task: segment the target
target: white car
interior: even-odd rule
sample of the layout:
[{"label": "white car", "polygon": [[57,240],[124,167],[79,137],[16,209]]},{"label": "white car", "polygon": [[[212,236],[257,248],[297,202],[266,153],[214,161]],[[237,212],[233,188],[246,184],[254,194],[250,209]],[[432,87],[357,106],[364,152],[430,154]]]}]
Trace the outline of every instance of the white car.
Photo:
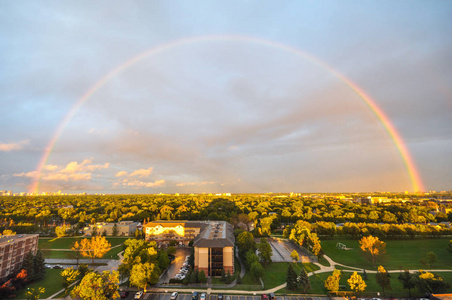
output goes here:
[{"label": "white car", "polygon": [[178,296],[178,292],[173,292],[171,295],[170,300],[176,300]]},{"label": "white car", "polygon": [[141,299],[142,295],[143,295],[143,291],[139,291],[135,294],[134,299]]}]

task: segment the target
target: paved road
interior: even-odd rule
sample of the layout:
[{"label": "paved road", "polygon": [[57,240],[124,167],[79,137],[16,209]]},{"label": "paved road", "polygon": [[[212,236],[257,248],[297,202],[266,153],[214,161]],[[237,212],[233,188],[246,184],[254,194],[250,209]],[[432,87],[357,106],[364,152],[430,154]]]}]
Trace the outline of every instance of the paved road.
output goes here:
[{"label": "paved road", "polygon": [[[291,296],[277,296],[275,300],[323,300],[330,299],[327,297],[309,297],[298,295],[300,296],[289,295]],[[261,300],[261,295],[232,295],[224,294],[223,296],[225,300]],[[170,292],[166,293],[150,293],[146,294],[146,298],[142,299],[149,300],[170,300],[171,293]],[[177,300],[191,300],[192,294],[179,294]],[[217,300],[217,294],[207,294],[206,300]]]}]

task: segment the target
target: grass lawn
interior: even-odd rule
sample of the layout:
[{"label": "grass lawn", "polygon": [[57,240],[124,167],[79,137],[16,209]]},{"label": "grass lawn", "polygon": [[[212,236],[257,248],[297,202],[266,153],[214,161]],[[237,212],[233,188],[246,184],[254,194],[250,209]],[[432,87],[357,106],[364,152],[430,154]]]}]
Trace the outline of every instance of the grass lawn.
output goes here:
[{"label": "grass lawn", "polygon": [[[438,262],[432,267],[439,269],[452,269],[452,256],[447,250],[447,246],[451,238],[444,238],[440,239],[401,240],[386,240],[386,254],[381,258],[377,260],[377,266],[381,264],[388,270],[411,269],[426,269],[420,263],[421,258],[429,251],[433,251],[438,257]],[[326,255],[338,263],[360,268],[371,269],[375,269],[371,262],[367,261],[362,254],[362,250],[360,249],[358,240],[348,240],[337,238],[335,239],[322,241],[322,247]],[[344,243],[351,250],[341,250],[336,248],[336,242]]]},{"label": "grass lawn", "polygon": [[47,269],[45,278],[41,281],[35,282],[27,286],[26,288],[16,291],[16,298],[21,299],[26,299],[26,294],[27,288],[33,288],[44,287],[46,292],[42,294],[40,298],[42,299],[47,298],[62,289],[63,289],[62,284],[62,278],[60,274],[62,270]]},{"label": "grass lawn", "polygon": [[[72,259],[76,258],[74,251],[66,251],[52,250],[55,249],[70,249],[71,245],[76,241],[79,241],[85,237],[66,237],[64,238],[40,238],[38,247],[42,250],[45,258],[60,259]],[[107,237],[107,239],[113,247],[119,245],[119,247],[114,248],[110,250],[105,254],[103,258],[109,258],[116,259],[118,253],[122,251],[122,247],[120,246],[123,242],[129,238],[119,237]]]},{"label": "grass lawn", "polygon": [[[309,277],[311,285],[311,289],[308,293],[315,294],[322,294],[326,295],[328,292],[324,286],[324,282],[333,272],[327,273],[320,273]],[[398,297],[409,297],[409,293],[408,290],[404,290],[402,283],[398,279],[399,273],[391,273],[391,290],[386,290],[385,293],[387,297],[391,296]],[[367,280],[365,280],[367,286],[364,295],[368,297],[372,296],[376,296],[378,292],[383,296],[383,291],[376,281],[376,274],[367,274]],[[353,273],[351,272],[343,272],[340,282],[340,291],[350,291],[347,281]],[[452,282],[452,273],[440,273],[436,273],[441,276],[445,282]],[[423,297],[425,293],[419,292],[416,288],[411,290],[412,297]],[[278,293],[298,293],[301,291],[293,291],[286,289],[278,290]],[[362,273],[358,273],[362,276]]]},{"label": "grass lawn", "polygon": [[[89,237],[64,237],[62,238],[41,238],[39,239],[38,248],[42,250],[45,249],[70,249],[72,244],[76,241],[79,241],[85,238],[91,238]],[[127,237],[106,237],[106,238],[112,246],[112,247],[118,245],[122,244],[126,241],[124,240],[130,239]]]}]

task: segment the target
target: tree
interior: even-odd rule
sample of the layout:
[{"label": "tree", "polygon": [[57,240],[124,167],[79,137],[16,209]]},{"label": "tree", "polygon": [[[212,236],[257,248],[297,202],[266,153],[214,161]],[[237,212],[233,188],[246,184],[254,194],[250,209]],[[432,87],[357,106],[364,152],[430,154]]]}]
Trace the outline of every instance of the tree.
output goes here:
[{"label": "tree", "polygon": [[83,239],[80,244],[80,247],[81,255],[92,259],[92,263],[94,264],[94,258],[100,258],[110,250],[111,246],[111,244],[107,241],[105,237],[101,236],[93,236],[90,240],[86,239]]},{"label": "tree", "polygon": [[303,293],[306,293],[311,287],[309,277],[305,269],[302,269],[299,276],[298,275],[297,282],[299,286],[300,286],[303,291]]},{"label": "tree", "polygon": [[289,263],[289,267],[288,267],[286,280],[287,282],[287,288],[291,290],[296,290],[298,285],[297,282],[297,276],[293,268],[291,263]]},{"label": "tree", "polygon": [[402,282],[403,286],[404,289],[408,289],[410,298],[411,298],[411,289],[415,287],[416,286],[414,277],[410,274],[408,270],[405,270],[404,272],[399,275],[398,279]]},{"label": "tree", "polygon": [[34,256],[32,252],[30,250],[25,256],[23,261],[22,268],[26,270],[28,277],[29,282],[32,281],[34,281],[36,277],[35,275],[34,260]]},{"label": "tree", "polygon": [[228,269],[226,276],[226,283],[228,284],[232,282],[232,276],[229,270]]},{"label": "tree", "polygon": [[255,254],[253,250],[248,250],[250,251],[246,252],[245,261],[245,266],[247,270],[250,270],[251,266],[254,262],[259,262],[259,257]]},{"label": "tree", "polygon": [[76,280],[80,274],[80,271],[78,270],[74,270],[73,267],[69,267],[71,268],[64,269],[61,273],[62,278],[63,276],[63,282],[62,284],[65,290],[65,294],[72,283],[76,281]]},{"label": "tree", "polygon": [[116,271],[105,271],[100,274],[96,272],[91,272],[85,275],[81,281],[79,285],[74,288],[71,293],[72,298],[79,297],[85,300],[106,300],[114,298],[115,299],[119,297],[118,289],[119,285],[119,273]]},{"label": "tree", "polygon": [[201,270],[198,275],[198,281],[201,283],[205,283],[207,282],[207,278],[204,271],[205,270]]},{"label": "tree", "polygon": [[119,232],[119,230],[117,224],[118,223],[115,223],[112,229],[112,236],[117,236]]},{"label": "tree", "polygon": [[365,289],[367,286],[366,284],[360,275],[355,271],[347,281],[349,285],[351,290],[352,290],[356,293],[365,291]]},{"label": "tree", "polygon": [[238,235],[237,240],[236,238],[236,243],[239,249],[239,253],[242,257],[250,250],[254,251],[256,250],[256,246],[254,241],[254,237],[252,233],[244,231]]},{"label": "tree", "polygon": [[45,288],[41,287],[37,287],[39,288],[27,288],[26,297],[27,300],[35,300],[39,299],[40,295],[45,292]]},{"label": "tree", "polygon": [[34,256],[33,264],[35,279],[38,280],[43,279],[45,276],[46,272],[45,263],[45,259],[43,255],[41,250],[39,250],[35,253],[37,254]]},{"label": "tree", "polygon": [[298,262],[299,258],[299,255],[297,251],[295,250],[294,249],[291,253],[291,255],[292,259],[296,262]]},{"label": "tree", "polygon": [[369,253],[373,264],[375,267],[375,262],[377,257],[384,254],[385,252],[386,245],[384,242],[380,241],[378,237],[373,237],[372,235],[368,235],[370,236],[364,237],[359,241],[361,250],[365,253]]},{"label": "tree", "polygon": [[341,271],[337,269],[335,269],[331,275],[326,280],[324,285],[327,290],[331,292],[337,292],[339,289],[339,283],[341,276]]},{"label": "tree", "polygon": [[268,242],[266,238],[261,238],[260,241],[257,246],[259,252],[258,257],[259,255],[260,260],[263,264],[265,266],[270,262],[272,261],[271,257],[273,253],[272,252],[272,248],[270,244]]},{"label": "tree", "polygon": [[254,279],[257,280],[264,275],[265,271],[265,270],[259,262],[255,262],[251,265],[250,272],[251,274]]},{"label": "tree", "polygon": [[419,270],[419,274],[417,278],[415,279],[415,283],[421,291],[428,293],[433,293],[444,292],[451,286],[443,280],[442,277],[439,276],[430,272]]},{"label": "tree", "polygon": [[378,271],[376,275],[376,280],[378,285],[380,285],[383,291],[383,295],[385,295],[385,288],[387,289],[391,289],[390,283],[390,279],[388,274],[384,267],[380,265],[378,268]]},{"label": "tree", "polygon": [[71,250],[74,251],[74,254],[77,261],[77,265],[79,265],[79,261],[81,253],[80,254],[81,248],[80,242],[76,241],[72,244]]},{"label": "tree", "polygon": [[131,285],[135,286],[139,288],[143,288],[146,293],[146,288],[148,284],[156,284],[160,275],[160,270],[157,266],[152,263],[145,262],[147,263],[143,263],[135,264],[132,268],[129,279]]},{"label": "tree", "polygon": [[433,266],[433,264],[437,262],[438,258],[438,256],[432,251],[429,252],[428,251],[420,261],[422,265],[427,266],[431,269]]},{"label": "tree", "polygon": [[70,225],[62,224],[64,225],[58,226],[55,227],[55,232],[57,236],[58,237],[62,237],[66,236],[67,231],[70,229]]},{"label": "tree", "polygon": [[166,269],[170,264],[170,260],[168,255],[166,251],[159,251],[158,254],[157,259],[159,268],[162,270]]}]

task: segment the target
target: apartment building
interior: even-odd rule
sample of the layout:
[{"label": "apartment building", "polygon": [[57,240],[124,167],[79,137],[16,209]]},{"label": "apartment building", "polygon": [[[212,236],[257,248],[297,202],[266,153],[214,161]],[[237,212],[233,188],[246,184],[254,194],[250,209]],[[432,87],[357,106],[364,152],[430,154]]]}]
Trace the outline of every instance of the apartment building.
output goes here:
[{"label": "apartment building", "polygon": [[12,235],[0,236],[0,280],[6,277],[10,274],[20,271],[25,256],[30,250],[35,256],[38,248],[38,244],[39,234],[22,234],[20,235]]},{"label": "apartment building", "polygon": [[194,269],[203,270],[207,276],[221,276],[222,269],[233,274],[234,270],[234,249],[235,239],[232,225],[224,221],[156,221],[147,223],[143,226],[146,240],[151,241],[155,241],[160,245],[166,245],[172,241],[176,241],[182,245],[188,245],[189,241],[193,241],[195,260]]}]

